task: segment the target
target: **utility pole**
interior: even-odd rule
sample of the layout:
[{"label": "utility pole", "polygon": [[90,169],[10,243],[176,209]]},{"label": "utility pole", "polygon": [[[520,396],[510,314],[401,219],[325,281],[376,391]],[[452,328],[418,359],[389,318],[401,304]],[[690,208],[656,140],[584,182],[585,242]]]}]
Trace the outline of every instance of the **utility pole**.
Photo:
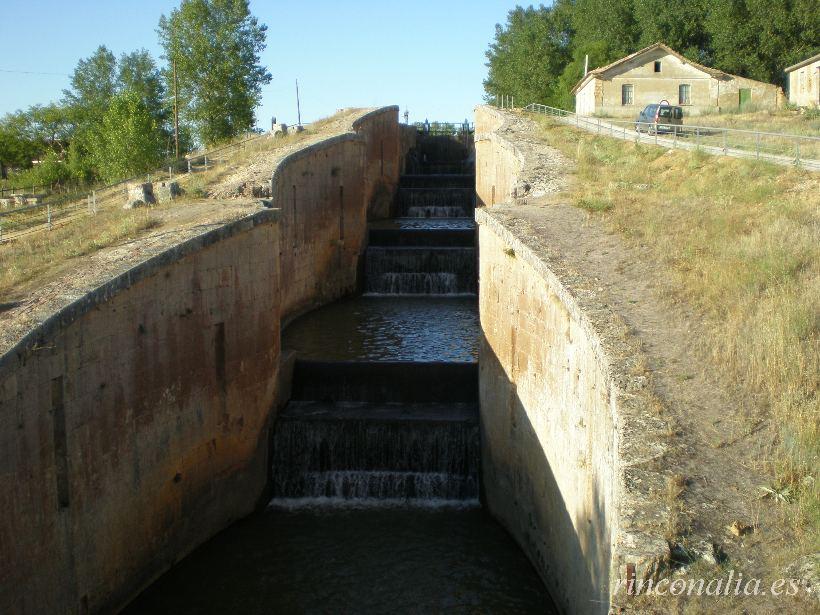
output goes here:
[{"label": "utility pole", "polygon": [[297,78],[296,81],[296,89],[297,111],[297,116],[298,120],[297,125],[300,129],[301,127],[301,123],[300,102],[298,80]]},{"label": "utility pole", "polygon": [[174,107],[173,111],[174,115],[174,130],[175,152],[175,159],[179,160],[179,132],[178,109],[178,83],[176,67],[176,60],[174,56],[173,63],[173,75],[174,97]]}]

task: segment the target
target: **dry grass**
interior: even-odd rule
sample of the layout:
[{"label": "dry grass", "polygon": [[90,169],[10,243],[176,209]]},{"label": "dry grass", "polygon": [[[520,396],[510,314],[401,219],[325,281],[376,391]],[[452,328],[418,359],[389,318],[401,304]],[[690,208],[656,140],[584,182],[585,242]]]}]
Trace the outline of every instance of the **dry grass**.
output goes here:
[{"label": "dry grass", "polygon": [[[137,237],[162,223],[162,217],[150,213],[154,208],[125,211],[121,208],[125,198],[121,187],[97,193],[98,212],[90,225],[84,213],[86,207],[85,200],[79,201],[76,206],[52,210],[52,219],[58,226],[50,231],[45,229],[45,209],[2,219],[4,234],[39,226],[42,230],[0,244],[0,304],[12,294],[18,296],[36,282],[65,267],[70,259],[85,256],[129,238]],[[234,171],[268,155],[274,157],[306,140],[314,138],[324,130],[360,111],[351,109],[315,122],[301,132],[275,137],[267,135],[209,155],[207,171],[198,164],[192,174],[183,173],[174,176],[184,190],[184,195],[170,203],[159,206],[165,214],[177,208],[185,208],[208,195],[208,190]],[[158,182],[167,178],[167,170],[154,172],[150,177]],[[248,137],[244,136],[220,146],[235,145]]]},{"label": "dry grass", "polygon": [[15,289],[70,259],[87,255],[126,239],[135,237],[159,225],[161,221],[147,209],[133,210],[112,209],[101,211],[94,219],[94,224],[70,223],[45,233],[36,233],[7,244],[0,246],[0,302]]},{"label": "dry grass", "polygon": [[577,161],[578,179],[572,195],[575,204],[607,219],[610,225],[637,243],[647,246],[668,272],[668,292],[702,314],[711,334],[702,349],[728,380],[765,399],[770,415],[779,427],[779,456],[767,461],[781,483],[772,488],[790,493],[787,510],[794,527],[807,530],[800,533],[807,550],[819,549],[820,509],[818,460],[820,456],[820,267],[820,178],[810,172],[749,161],[637,145],[591,135],[541,118],[546,140]]},{"label": "dry grass", "polygon": [[767,110],[708,114],[686,118],[686,123],[696,125],[720,127],[771,132],[779,132],[798,135],[820,137],[820,118],[794,110],[780,109],[782,110]]}]

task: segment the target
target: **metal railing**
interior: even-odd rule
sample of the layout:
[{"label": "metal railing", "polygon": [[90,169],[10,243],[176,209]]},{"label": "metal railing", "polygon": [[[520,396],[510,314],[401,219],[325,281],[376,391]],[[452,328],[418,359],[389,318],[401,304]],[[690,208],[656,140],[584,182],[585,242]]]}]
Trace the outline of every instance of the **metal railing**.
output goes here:
[{"label": "metal railing", "polygon": [[57,198],[49,198],[40,203],[5,209],[0,208],[0,243],[59,226],[81,216],[96,214],[100,207],[124,204],[127,191],[127,184],[142,181],[148,182],[169,181],[183,175],[202,172],[224,163],[227,155],[242,149],[265,134],[254,133],[238,141],[205,151],[195,152],[177,160],[166,161],[164,168],[157,170],[150,174],[134,176],[78,193],[63,195]]},{"label": "metal railing", "polygon": [[474,132],[474,124],[466,120],[461,122],[445,122],[439,121],[429,122],[427,121],[414,123],[415,128],[420,132],[433,135],[451,135],[451,136]]},{"label": "metal railing", "polygon": [[662,123],[642,122],[585,116],[550,106],[533,103],[523,107],[524,111],[556,117],[564,123],[578,127],[600,135],[667,147],[702,151],[712,154],[762,160],[783,165],[794,165],[811,170],[820,170],[820,137],[773,132],[685,124],[679,125]]}]

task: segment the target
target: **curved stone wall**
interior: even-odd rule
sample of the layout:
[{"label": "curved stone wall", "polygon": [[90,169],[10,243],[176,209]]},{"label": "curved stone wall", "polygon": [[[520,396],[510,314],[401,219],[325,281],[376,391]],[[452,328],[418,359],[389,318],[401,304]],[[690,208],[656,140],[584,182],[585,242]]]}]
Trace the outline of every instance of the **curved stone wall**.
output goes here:
[{"label": "curved stone wall", "polygon": [[[638,579],[658,575],[668,553],[667,543],[656,530],[667,511],[664,476],[655,463],[664,456],[667,425],[652,409],[652,401],[643,380],[629,369],[636,364],[641,351],[630,342],[616,316],[596,296],[594,285],[550,258],[537,235],[515,219],[514,208],[482,208],[475,211],[479,229],[479,307],[483,340],[479,358],[484,497],[489,510],[508,528],[538,569],[557,604],[567,613],[607,613],[615,600],[618,580],[626,581],[633,570]],[[497,134],[483,142],[497,148],[491,162],[498,165],[494,176],[499,185],[510,185],[527,176],[526,162],[507,154],[515,149]]]},{"label": "curved stone wall", "polygon": [[282,160],[274,174],[273,209],[266,209],[196,237],[131,268],[87,295],[63,307],[0,357],[0,589],[0,613],[113,612],[192,549],[235,520],[251,512],[265,492],[267,479],[268,431],[279,397],[281,321],[356,289],[368,215],[367,174],[390,190],[401,163],[399,147],[376,148],[371,144],[398,142],[398,108],[390,107],[359,117],[355,130],[303,149]]},{"label": "curved stone wall", "polygon": [[153,577],[230,522],[251,511],[262,492],[266,475],[265,431],[274,394],[279,355],[279,273],[275,247],[278,241],[277,212],[266,210],[197,237],[135,267],[58,312],[0,359],[0,507],[3,511],[0,610],[5,613],[92,612],[114,610]]},{"label": "curved stone wall", "polygon": [[502,115],[490,106],[480,106],[475,109],[476,189],[478,206],[490,206],[500,203],[509,203],[519,179],[520,173],[524,166],[524,155],[515,145],[499,135],[498,130],[503,126],[504,120]]}]

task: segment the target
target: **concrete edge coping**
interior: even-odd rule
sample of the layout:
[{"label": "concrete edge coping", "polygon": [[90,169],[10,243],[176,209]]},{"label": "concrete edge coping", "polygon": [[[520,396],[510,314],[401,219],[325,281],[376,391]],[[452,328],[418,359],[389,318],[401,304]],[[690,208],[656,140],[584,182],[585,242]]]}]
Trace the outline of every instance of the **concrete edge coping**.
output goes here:
[{"label": "concrete edge coping", "polygon": [[[59,309],[31,330],[0,356],[0,373],[14,367],[36,348],[41,340],[74,321],[94,307],[103,303],[122,290],[151,275],[159,269],[200,249],[261,224],[277,222],[280,218],[280,209],[274,208],[255,212],[237,220],[207,231],[169,248],[139,263]],[[277,177],[287,165],[334,144],[350,141],[364,143],[364,137],[356,132],[368,119],[389,112],[398,112],[399,106],[393,105],[369,110],[358,117],[351,124],[353,130],[329,137],[299,149],[280,160],[272,176],[272,186],[275,190]]]},{"label": "concrete edge coping", "polygon": [[355,120],[353,121],[352,126],[354,131],[358,131],[362,124],[371,119],[377,116],[385,114],[389,112],[394,112],[398,115],[400,109],[398,105],[391,105],[377,108],[365,113]]},{"label": "concrete edge coping", "polygon": [[475,138],[475,142],[484,141],[490,141],[498,143],[514,153],[519,163],[518,173],[523,172],[526,166],[526,157],[524,152],[513,142],[499,134],[498,131],[505,129],[509,125],[508,118],[497,109],[489,105],[479,105],[476,109],[481,109],[496,118],[500,122],[496,128],[488,132],[476,133]]},{"label": "concrete edge coping", "polygon": [[398,112],[400,108],[396,105],[391,105],[370,110],[357,117],[351,124],[351,130],[322,140],[299,149],[284,157],[276,166],[272,174],[271,183],[271,198],[274,199],[280,178],[287,165],[294,163],[312,154],[337,144],[350,141],[365,144],[365,137],[358,132],[365,122],[379,115],[391,112]]},{"label": "concrete edge coping", "polygon": [[[589,293],[579,293],[570,281],[563,278],[559,266],[537,253],[527,238],[519,237],[494,215],[490,208],[476,208],[475,213],[476,224],[488,227],[503,241],[514,250],[515,257],[520,258],[534,269],[559,298],[570,314],[589,335],[597,361],[607,376],[610,388],[609,403],[612,421],[615,427],[616,474],[618,478],[616,493],[620,507],[616,513],[618,521],[611,544],[613,565],[632,563],[637,564],[637,578],[643,578],[657,574],[669,551],[668,543],[664,537],[637,527],[637,521],[644,520],[636,511],[645,509],[649,518],[661,505],[665,509],[666,505],[648,482],[643,480],[640,487],[626,486],[626,472],[644,471],[665,485],[665,475],[655,470],[645,470],[640,467],[655,458],[638,455],[637,449],[664,449],[660,439],[669,426],[665,420],[648,418],[646,409],[640,398],[642,387],[634,386],[635,392],[627,391],[628,384],[637,380],[616,357],[640,351],[621,340],[606,334],[603,325],[617,326],[613,310]],[[601,324],[597,325],[588,314],[593,312]],[[641,441],[636,442],[634,434],[640,434]],[[651,511],[647,506],[648,501],[653,506]],[[584,277],[577,273],[579,281]]]},{"label": "concrete edge coping", "polygon": [[137,264],[59,309],[32,329],[0,357],[0,374],[10,369],[15,369],[46,338],[75,321],[95,307],[108,301],[118,293],[151,276],[171,264],[202,249],[261,225],[276,223],[280,218],[280,209],[263,209],[190,238],[180,243],[165,249],[159,253]]}]

